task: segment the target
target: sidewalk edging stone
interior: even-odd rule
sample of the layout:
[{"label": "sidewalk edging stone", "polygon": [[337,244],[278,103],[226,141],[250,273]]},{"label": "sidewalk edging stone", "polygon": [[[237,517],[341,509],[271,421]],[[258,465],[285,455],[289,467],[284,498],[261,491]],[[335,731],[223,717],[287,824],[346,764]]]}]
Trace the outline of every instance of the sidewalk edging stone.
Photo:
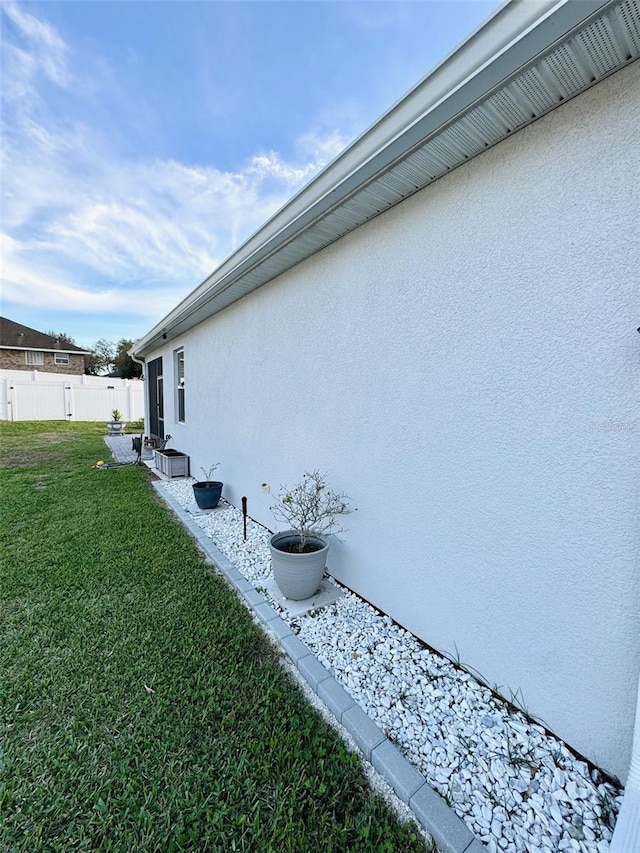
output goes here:
[{"label": "sidewalk edging stone", "polygon": [[269,604],[265,598],[235,567],[232,563],[203,532],[188,512],[162,487],[162,482],[151,483],[160,498],[166,503],[197,542],[208,558],[238,591],[248,607],[253,610],[265,629],[278,641],[313,691],[321,699],[337,720],[350,734],[365,757],[391,786],[399,798],[408,805],[416,820],[433,838],[442,853],[486,853],[486,847],[473,835],[464,822],[395,746],[357,704]]}]

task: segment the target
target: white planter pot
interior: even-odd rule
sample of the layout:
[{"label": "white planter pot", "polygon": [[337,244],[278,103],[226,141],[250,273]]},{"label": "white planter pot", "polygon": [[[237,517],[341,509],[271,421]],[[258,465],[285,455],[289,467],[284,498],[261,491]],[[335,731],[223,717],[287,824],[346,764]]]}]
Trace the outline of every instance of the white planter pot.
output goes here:
[{"label": "white planter pot", "polygon": [[326,559],[330,544],[326,538],[318,536],[310,536],[307,542],[318,546],[317,550],[306,553],[283,551],[278,547],[299,539],[298,534],[294,531],[290,530],[274,534],[270,540],[270,547],[273,573],[276,583],[285,597],[296,601],[308,599],[316,592],[322,581],[326,565]]}]

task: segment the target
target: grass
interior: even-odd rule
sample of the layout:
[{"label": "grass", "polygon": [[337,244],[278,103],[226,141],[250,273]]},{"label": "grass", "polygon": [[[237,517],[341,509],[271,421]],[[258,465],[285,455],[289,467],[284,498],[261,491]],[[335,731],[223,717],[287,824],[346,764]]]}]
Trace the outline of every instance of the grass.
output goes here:
[{"label": "grass", "polygon": [[290,851],[417,851],[426,849],[414,824],[400,824],[382,799],[369,789],[358,759],[307,702],[281,666],[279,652],[266,639],[235,595],[204,561],[190,538],[154,496],[146,468],[130,467],[100,471],[91,467],[106,455],[103,424],[19,423],[0,423],[1,553],[0,578],[0,849],[5,853],[89,851],[253,851],[283,853]]}]

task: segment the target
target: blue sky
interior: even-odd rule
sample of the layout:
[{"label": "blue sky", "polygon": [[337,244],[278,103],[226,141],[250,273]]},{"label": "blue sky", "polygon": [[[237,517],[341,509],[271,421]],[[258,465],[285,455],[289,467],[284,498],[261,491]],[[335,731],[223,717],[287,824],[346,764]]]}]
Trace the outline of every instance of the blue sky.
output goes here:
[{"label": "blue sky", "polygon": [[98,0],[86,1],[0,3],[2,58],[2,315],[33,328],[68,333],[83,347],[99,339],[139,338],[161,319],[273,213],[502,4],[493,0],[398,2],[295,2]]}]

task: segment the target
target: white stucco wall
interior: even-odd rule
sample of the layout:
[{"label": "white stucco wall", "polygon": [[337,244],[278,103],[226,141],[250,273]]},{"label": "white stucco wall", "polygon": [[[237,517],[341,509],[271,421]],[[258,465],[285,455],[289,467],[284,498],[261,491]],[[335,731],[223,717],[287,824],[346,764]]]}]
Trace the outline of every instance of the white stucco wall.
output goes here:
[{"label": "white stucco wall", "polygon": [[[238,505],[245,494],[251,515],[275,527],[261,483],[292,483],[310,466],[328,471],[333,486],[350,494],[358,508],[329,562],[336,576],[436,648],[454,653],[493,682],[524,697],[529,710],[597,764],[625,779],[628,766],[640,655],[640,585],[638,533],[640,335],[638,274],[640,63],[634,64],[287,273],[171,344],[165,353],[166,426],[175,447],[192,455],[192,470],[219,459],[227,497]],[[185,343],[188,423],[173,424],[172,350]]]}]

